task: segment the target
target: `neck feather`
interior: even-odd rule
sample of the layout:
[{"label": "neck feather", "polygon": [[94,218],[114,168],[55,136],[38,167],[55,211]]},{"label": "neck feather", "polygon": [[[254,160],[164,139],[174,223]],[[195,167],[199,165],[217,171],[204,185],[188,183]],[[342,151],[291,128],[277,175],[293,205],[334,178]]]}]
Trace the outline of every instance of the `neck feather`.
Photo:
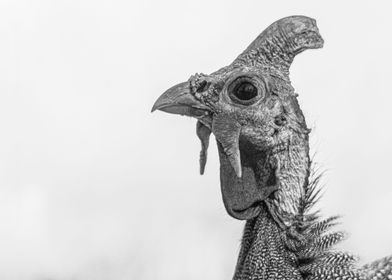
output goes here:
[{"label": "neck feather", "polygon": [[233,280],[268,279],[289,279],[291,280],[302,279],[301,273],[297,270],[296,257],[294,253],[287,251],[284,231],[277,224],[271,216],[265,206],[262,213],[257,217],[246,222],[241,248]]},{"label": "neck feather", "polygon": [[316,187],[320,177],[315,175],[309,181],[310,171],[310,166],[308,142],[308,136],[291,138],[286,148],[273,152],[269,157],[275,167],[276,181],[278,188],[273,197],[264,201],[259,216],[247,221],[245,227],[239,256],[233,280],[268,279],[294,280],[301,279],[361,279],[362,271],[356,267],[357,258],[349,253],[340,252],[335,250],[334,246],[346,238],[344,232],[329,232],[339,217],[335,216],[324,219],[319,218],[318,212],[312,212],[312,207],[318,199],[319,191]]}]

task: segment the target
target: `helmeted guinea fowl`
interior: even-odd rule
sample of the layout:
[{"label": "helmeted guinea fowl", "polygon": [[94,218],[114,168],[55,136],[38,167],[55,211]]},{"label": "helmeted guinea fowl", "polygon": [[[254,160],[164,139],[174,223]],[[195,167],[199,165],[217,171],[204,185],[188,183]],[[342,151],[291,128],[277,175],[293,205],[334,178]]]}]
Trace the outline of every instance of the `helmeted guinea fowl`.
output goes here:
[{"label": "helmeted guinea fowl", "polygon": [[309,153],[308,129],[289,78],[289,68],[295,56],[306,49],[314,49],[323,47],[323,40],[319,33],[315,20],[304,16],[292,16],[276,21],[256,38],[245,51],[236,58],[233,63],[209,75],[197,74],[193,76],[186,82],[176,85],[165,92],[154,104],[153,109],[197,118],[197,134],[202,144],[202,150],[200,154],[200,172],[203,173],[207,157],[207,150],[211,131],[217,140],[220,162],[221,189],[225,208],[232,217],[246,221],[240,252],[233,279],[392,279],[392,256],[361,267],[357,266],[355,257],[349,253],[335,251],[334,246],[346,237],[341,231],[331,231],[338,218],[334,217],[322,219],[317,211],[313,212],[311,207],[316,203],[319,192],[317,188],[318,177],[311,179],[311,164]]}]

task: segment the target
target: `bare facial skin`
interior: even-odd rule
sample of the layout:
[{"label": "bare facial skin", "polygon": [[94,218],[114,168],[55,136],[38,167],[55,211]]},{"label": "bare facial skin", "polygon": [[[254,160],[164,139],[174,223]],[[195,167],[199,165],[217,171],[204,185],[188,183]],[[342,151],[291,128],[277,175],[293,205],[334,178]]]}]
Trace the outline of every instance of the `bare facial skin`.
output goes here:
[{"label": "bare facial skin", "polygon": [[[208,144],[209,134],[213,133],[217,141],[221,164],[221,184],[223,200],[227,211],[232,217],[239,219],[248,219],[256,217],[261,211],[261,202],[271,199],[271,205],[280,204],[281,217],[286,224],[297,211],[296,205],[302,195],[309,162],[307,154],[307,138],[308,130],[303,116],[296,99],[296,95],[288,77],[290,65],[295,55],[306,49],[322,47],[323,43],[314,20],[306,17],[289,17],[272,24],[231,64],[209,75],[201,74],[192,75],[188,81],[174,86],[165,92],[155,103],[152,110],[157,110],[194,117],[198,120],[197,133],[202,142],[201,163],[200,171],[204,172]],[[295,165],[301,175],[300,184],[296,186],[286,180],[290,175],[288,170],[284,170],[287,165]],[[281,160],[289,145],[294,146],[301,160],[284,164]]]},{"label": "bare facial skin", "polygon": [[152,111],[159,110],[170,113],[189,116],[197,118],[197,135],[201,141],[202,149],[200,153],[200,174],[204,173],[207,157],[210,134],[215,136],[218,147],[220,162],[220,178],[223,201],[228,214],[234,218],[246,221],[241,248],[233,280],[271,279],[392,279],[392,258],[387,258],[361,268],[355,266],[356,259],[351,254],[332,251],[334,245],[346,237],[342,232],[329,233],[328,229],[334,225],[337,217],[333,217],[323,220],[311,210],[318,198],[317,179],[310,181],[311,166],[309,151],[308,129],[289,78],[289,68],[295,56],[305,50],[321,48],[323,43],[314,19],[302,16],[293,16],[278,20],[261,33],[233,63],[210,74],[197,74],[190,77],[188,81],[175,85],[160,96],[153,106]]}]

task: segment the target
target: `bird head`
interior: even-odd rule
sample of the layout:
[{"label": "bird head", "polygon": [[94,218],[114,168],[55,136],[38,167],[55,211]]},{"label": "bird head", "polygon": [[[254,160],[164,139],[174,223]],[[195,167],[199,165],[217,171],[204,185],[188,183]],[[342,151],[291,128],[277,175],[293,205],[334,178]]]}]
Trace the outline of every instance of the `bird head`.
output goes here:
[{"label": "bird head", "polygon": [[193,117],[197,119],[197,134],[202,144],[202,150],[200,154],[200,172],[203,174],[207,156],[207,151],[210,134],[214,135],[217,141],[220,161],[221,187],[224,204],[227,211],[232,217],[239,219],[251,219],[261,212],[260,203],[272,195],[279,188],[275,172],[277,164],[270,160],[271,155],[288,147],[292,138],[297,134],[308,135],[305,121],[289,78],[289,68],[295,56],[304,50],[323,47],[323,42],[314,19],[302,16],[292,16],[277,21],[260,34],[243,53],[236,58],[233,63],[211,74],[196,74],[190,77],[188,81],[176,85],[164,92],[154,104],[152,111],[156,110]]}]

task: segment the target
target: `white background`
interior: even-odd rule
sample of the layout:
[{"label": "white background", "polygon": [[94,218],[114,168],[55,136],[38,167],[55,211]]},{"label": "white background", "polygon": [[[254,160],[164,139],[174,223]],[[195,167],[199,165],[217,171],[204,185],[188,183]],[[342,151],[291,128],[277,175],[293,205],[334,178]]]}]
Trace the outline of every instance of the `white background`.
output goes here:
[{"label": "white background", "polygon": [[291,69],[291,77],[309,126],[313,128],[312,151],[326,172],[324,196],[320,204],[325,214],[343,214],[342,227],[350,233],[350,238],[340,247],[360,255],[363,263],[392,253],[392,192],[391,173],[392,69],[391,8],[388,1],[310,1],[192,1],[176,0],[154,1],[39,1],[1,0],[0,17],[0,279],[41,280],[186,279],[208,280],[231,279],[238,251],[243,222],[233,220],[225,213],[219,188],[219,166],[216,148],[212,140],[205,176],[198,176],[199,145],[193,119],[161,113],[150,114],[151,105],[164,90],[198,72],[210,73],[230,63],[264,28],[281,17],[298,14],[314,17],[326,42],[324,49],[305,52],[297,57]]}]

